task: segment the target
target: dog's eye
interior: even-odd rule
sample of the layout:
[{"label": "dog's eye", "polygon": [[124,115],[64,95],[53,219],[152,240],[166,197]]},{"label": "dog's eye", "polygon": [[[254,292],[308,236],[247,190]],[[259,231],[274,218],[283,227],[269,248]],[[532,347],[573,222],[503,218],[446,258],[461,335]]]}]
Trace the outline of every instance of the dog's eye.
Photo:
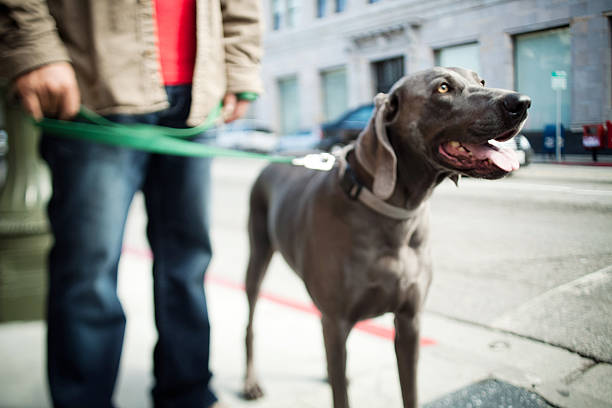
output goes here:
[{"label": "dog's eye", "polygon": [[441,84],[440,84],[437,90],[438,92],[442,94],[447,93],[450,89],[448,84],[447,83],[443,83]]}]

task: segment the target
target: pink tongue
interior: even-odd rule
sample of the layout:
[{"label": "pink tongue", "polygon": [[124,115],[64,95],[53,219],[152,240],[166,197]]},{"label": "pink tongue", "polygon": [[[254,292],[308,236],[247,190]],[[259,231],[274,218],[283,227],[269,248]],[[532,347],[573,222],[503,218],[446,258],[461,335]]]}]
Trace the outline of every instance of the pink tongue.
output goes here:
[{"label": "pink tongue", "polygon": [[464,143],[463,146],[471,152],[476,159],[481,160],[490,159],[493,164],[505,171],[510,172],[519,168],[519,163],[515,152],[510,149],[497,149],[497,148],[487,144],[482,145],[468,144]]}]

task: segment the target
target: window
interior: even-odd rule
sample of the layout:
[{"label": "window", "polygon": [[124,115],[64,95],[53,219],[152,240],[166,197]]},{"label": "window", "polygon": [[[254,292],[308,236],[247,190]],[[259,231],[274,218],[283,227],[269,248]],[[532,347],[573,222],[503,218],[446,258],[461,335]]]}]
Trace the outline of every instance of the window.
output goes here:
[{"label": "window", "polygon": [[397,57],[373,63],[374,67],[376,83],[376,93],[385,92],[383,93],[388,93],[394,83],[404,75],[404,57]]},{"label": "window", "polygon": [[301,0],[287,0],[287,22],[286,26],[290,28],[292,28],[296,27],[298,8],[297,3]]},{"label": "window", "polygon": [[346,0],[335,0],[336,2],[336,6],[335,10],[337,13],[342,12],[346,9]]},{"label": "window", "polygon": [[479,53],[479,43],[471,43],[468,44],[453,46],[440,49],[435,52],[435,59],[436,65],[446,67],[459,67],[469,69],[478,73],[480,72]]},{"label": "window", "polygon": [[347,91],[347,76],[345,67],[337,69],[325,71],[321,73],[322,84],[323,108],[323,119],[326,121],[337,117],[346,110],[348,106]]},{"label": "window", "polygon": [[317,18],[321,18],[325,16],[326,6],[326,0],[317,0]]},{"label": "window", "polygon": [[300,0],[272,0],[272,22],[273,30],[277,31],[283,28],[291,28],[296,27],[297,20],[298,20]]},{"label": "window", "polygon": [[282,12],[281,6],[281,0],[273,0],[272,4],[273,16],[272,20],[273,30],[279,30],[280,28]]},{"label": "window", "polygon": [[300,109],[298,85],[297,77],[293,76],[293,77],[278,79],[280,115],[280,127],[281,133],[286,134],[294,133],[299,130],[300,124],[300,119],[299,115]]},{"label": "window", "polygon": [[571,91],[571,53],[569,28],[562,28],[526,34],[518,35],[514,38],[515,42],[515,84],[517,91],[529,95],[532,100],[532,106],[529,112],[529,118],[526,125],[531,130],[541,130],[548,124],[554,124],[556,120],[556,95],[551,86],[551,75],[553,71],[564,71],[568,74],[566,90],[561,91],[561,122],[567,129],[570,122],[571,108],[570,99]]}]

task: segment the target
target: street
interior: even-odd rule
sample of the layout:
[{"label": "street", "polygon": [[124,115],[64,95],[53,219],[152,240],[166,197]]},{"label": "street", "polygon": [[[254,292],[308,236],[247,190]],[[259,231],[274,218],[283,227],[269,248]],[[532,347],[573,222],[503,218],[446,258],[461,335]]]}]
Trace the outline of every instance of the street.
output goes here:
[{"label": "street", "polygon": [[[434,280],[427,303],[426,311],[463,321],[499,328],[561,346],[602,361],[612,362],[612,321],[608,318],[612,310],[612,274],[594,282],[587,296],[565,298],[566,305],[555,305],[554,290],[612,265],[612,167],[565,166],[537,163],[523,168],[506,179],[493,181],[462,178],[458,188],[448,179],[437,188],[432,199],[432,245],[434,257]],[[246,239],[245,231],[249,186],[261,163],[245,162],[225,162],[218,160],[215,169],[214,234],[233,235],[238,242]],[[246,241],[231,250],[233,257],[246,257]],[[224,276],[241,281],[243,270],[223,270]],[[603,306],[587,314],[582,308],[597,304]],[[549,319],[554,312],[559,327],[550,327]],[[586,328],[594,337],[582,340]],[[227,249],[217,249],[217,257],[222,257]],[[572,307],[579,307],[579,316],[573,315]],[[292,280],[284,277],[274,277],[282,281]],[[567,316],[557,307],[566,308]],[[550,299],[538,298],[546,293]]]},{"label": "street", "polygon": [[[536,163],[519,170],[515,175],[496,182],[462,178],[458,188],[448,180],[440,185],[432,198],[432,244],[434,256],[434,278],[423,319],[419,373],[420,400],[425,408],[473,406],[592,408],[612,407],[612,258],[612,167],[566,166]],[[258,402],[245,402],[240,396],[244,371],[244,331],[247,307],[242,285],[248,254],[246,223],[249,188],[263,162],[216,158],[213,168],[213,199],[212,232],[214,254],[206,285],[213,330],[212,349],[213,384],[222,400],[232,407],[267,408],[331,407],[330,389],[325,380],[325,360],[319,321],[301,281],[292,273],[281,258],[275,255],[263,285],[255,321],[256,361],[266,396]],[[141,195],[136,196],[128,219],[119,276],[119,293],[128,321],[116,397],[119,408],[148,407],[151,382],[151,353],[156,337],[153,320],[150,267],[152,259],[145,237],[146,218]],[[354,328],[348,343],[348,373],[352,406],[358,408],[401,407],[393,343],[392,316],[386,315]],[[0,324],[0,408],[41,408],[50,406],[45,385],[44,322]],[[502,386],[500,404],[482,397]],[[450,402],[459,393],[461,398],[472,398],[470,404]]]},{"label": "street", "polygon": [[512,177],[499,181],[464,180],[458,189],[448,183],[438,188],[432,201],[433,247],[435,263],[434,282],[426,310],[462,320],[500,328],[564,347],[602,361],[612,362],[612,322],[609,318],[612,307],[612,275],[609,270],[601,279],[592,281],[586,293],[561,296],[569,287],[563,287],[612,266],[612,168],[603,168],[534,164],[520,170]]}]

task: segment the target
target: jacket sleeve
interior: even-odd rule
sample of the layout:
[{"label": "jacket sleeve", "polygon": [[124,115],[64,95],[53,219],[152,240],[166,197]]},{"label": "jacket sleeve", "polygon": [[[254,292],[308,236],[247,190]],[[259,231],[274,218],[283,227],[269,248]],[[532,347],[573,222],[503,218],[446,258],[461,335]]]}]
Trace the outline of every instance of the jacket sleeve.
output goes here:
[{"label": "jacket sleeve", "polygon": [[50,14],[46,1],[42,0],[0,0],[0,78],[11,80],[21,74],[51,62],[70,61],[67,51],[58,35],[55,22]]},{"label": "jacket sleeve", "polygon": [[227,84],[227,91],[233,93],[242,93],[247,92],[261,94],[263,90],[262,81],[260,76],[262,49],[262,30],[260,0],[221,0],[222,12]]}]

